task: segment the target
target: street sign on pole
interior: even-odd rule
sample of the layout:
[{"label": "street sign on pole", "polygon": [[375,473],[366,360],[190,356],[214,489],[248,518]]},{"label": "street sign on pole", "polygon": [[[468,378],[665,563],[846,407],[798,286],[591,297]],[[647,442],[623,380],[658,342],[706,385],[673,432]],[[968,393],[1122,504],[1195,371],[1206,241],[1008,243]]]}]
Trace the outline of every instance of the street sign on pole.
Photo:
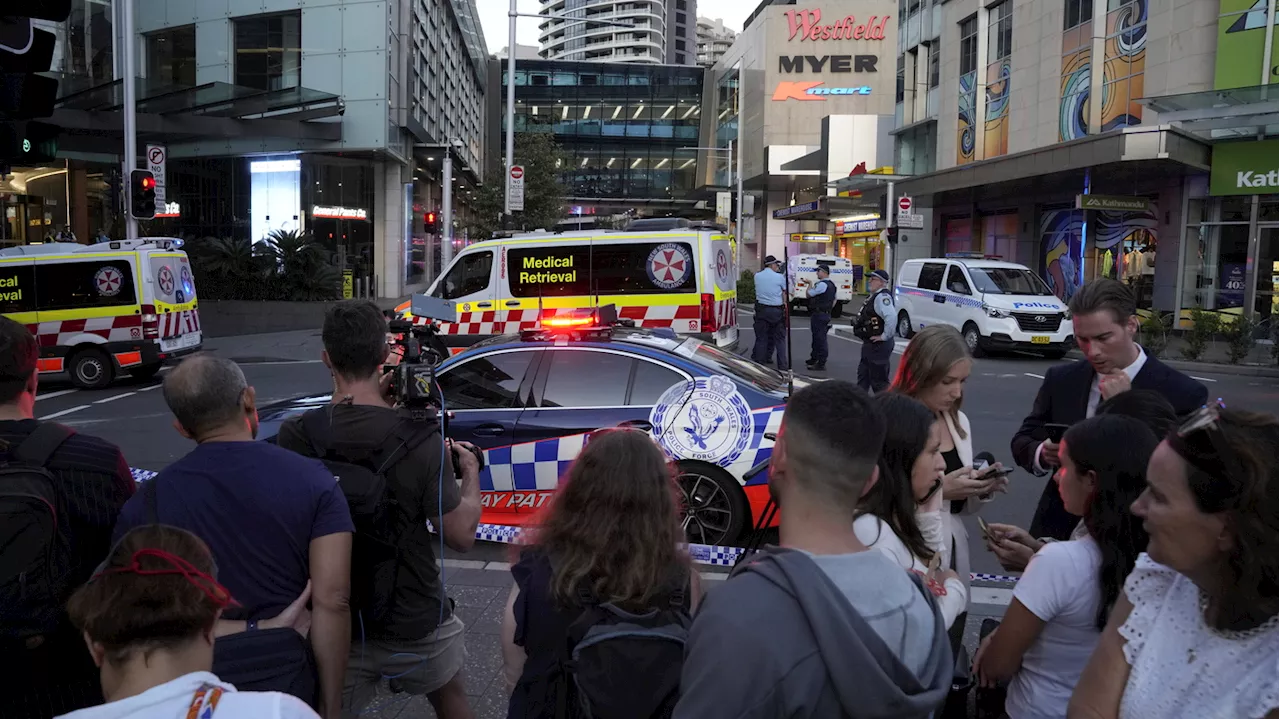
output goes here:
[{"label": "street sign on pole", "polygon": [[733,200],[732,192],[722,191],[716,193],[716,213],[717,217],[727,221],[732,216]]},{"label": "street sign on pole", "polygon": [[147,169],[153,174],[155,181],[155,195],[157,207],[164,207],[166,203],[166,171],[167,151],[164,145],[148,144],[146,148]]},{"label": "street sign on pole", "polygon": [[509,208],[510,212],[524,211],[524,166],[513,165],[509,171],[508,184]]},{"label": "street sign on pole", "polygon": [[900,214],[909,214],[913,206],[913,202],[911,198],[906,196],[898,198],[897,203]]},{"label": "street sign on pole", "polygon": [[909,229],[924,229],[924,216],[920,214],[912,214],[908,212],[902,212],[900,211],[897,216],[897,225],[902,228]]}]

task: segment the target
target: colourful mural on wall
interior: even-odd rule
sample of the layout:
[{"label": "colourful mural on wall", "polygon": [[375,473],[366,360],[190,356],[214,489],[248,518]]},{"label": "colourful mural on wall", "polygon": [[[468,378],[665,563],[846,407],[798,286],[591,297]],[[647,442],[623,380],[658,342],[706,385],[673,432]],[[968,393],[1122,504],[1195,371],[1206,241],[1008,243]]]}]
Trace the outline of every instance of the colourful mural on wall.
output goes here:
[{"label": "colourful mural on wall", "polygon": [[1142,107],[1138,102],[1144,95],[1145,45],[1147,33],[1148,0],[1137,0],[1107,14],[1107,36],[1104,48],[1102,110],[1101,129],[1105,131],[1120,127],[1141,124]]},{"label": "colourful mural on wall", "polygon": [[959,105],[958,115],[959,121],[957,143],[957,164],[965,164],[973,161],[976,143],[976,85],[977,71],[959,76]]},{"label": "colourful mural on wall", "polygon": [[1072,209],[1042,211],[1040,220],[1041,256],[1041,275],[1057,297],[1065,302],[1069,300],[1082,285],[1082,268],[1079,263],[1082,253],[1082,232],[1084,228],[1084,211]]},{"label": "colourful mural on wall", "polygon": [[1088,133],[1088,116],[1091,76],[1091,55],[1090,46],[1093,22],[1087,22],[1063,32],[1063,46],[1059,119],[1059,142],[1085,137]]},{"label": "colourful mural on wall", "polygon": [[984,122],[985,137],[984,142],[984,160],[1007,154],[1009,137],[1009,119],[1008,115],[1010,91],[1010,58],[1006,58],[991,64],[987,67],[986,106]]}]

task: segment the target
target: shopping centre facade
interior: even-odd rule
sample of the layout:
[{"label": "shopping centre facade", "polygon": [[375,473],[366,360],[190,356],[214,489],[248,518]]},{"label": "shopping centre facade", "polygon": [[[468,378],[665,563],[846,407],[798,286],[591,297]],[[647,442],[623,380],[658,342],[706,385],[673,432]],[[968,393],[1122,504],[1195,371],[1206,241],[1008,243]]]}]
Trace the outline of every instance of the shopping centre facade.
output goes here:
[{"label": "shopping centre facade", "polygon": [[[749,266],[765,254],[825,251],[851,257],[868,271],[886,260],[876,232],[887,226],[884,209],[909,196],[913,222],[892,254],[895,267],[907,258],[965,252],[994,256],[1028,265],[1065,299],[1090,278],[1108,276],[1130,283],[1144,308],[1187,314],[1196,307],[1266,319],[1276,315],[1277,251],[1277,39],[1274,3],[1234,0],[1151,3],[1147,0],[1012,0],[991,4],[970,0],[903,0],[883,6],[858,4],[856,17],[841,3],[762,4],[706,84],[716,112],[704,112],[704,144],[741,147],[744,187],[756,196],[756,215],[745,220],[742,263]],[[733,186],[728,164],[708,158],[705,182],[714,188]],[[813,94],[837,87],[856,88],[856,94]]]}]

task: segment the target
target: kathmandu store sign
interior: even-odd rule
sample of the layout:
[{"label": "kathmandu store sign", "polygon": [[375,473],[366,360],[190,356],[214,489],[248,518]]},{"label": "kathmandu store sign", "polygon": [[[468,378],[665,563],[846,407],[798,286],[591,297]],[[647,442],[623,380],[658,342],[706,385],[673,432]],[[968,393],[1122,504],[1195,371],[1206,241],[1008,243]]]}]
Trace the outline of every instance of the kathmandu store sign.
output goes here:
[{"label": "kathmandu store sign", "polygon": [[1224,196],[1254,194],[1275,194],[1280,188],[1278,184],[1278,154],[1280,142],[1273,140],[1221,143],[1213,145],[1210,178],[1210,194],[1214,196]]},{"label": "kathmandu store sign", "polygon": [[822,24],[822,11],[817,9],[810,10],[790,10],[786,12],[789,32],[788,41],[799,39],[809,41],[852,40],[884,40],[886,27],[892,16],[872,16],[864,22],[859,23],[854,15],[849,15],[835,23]]}]

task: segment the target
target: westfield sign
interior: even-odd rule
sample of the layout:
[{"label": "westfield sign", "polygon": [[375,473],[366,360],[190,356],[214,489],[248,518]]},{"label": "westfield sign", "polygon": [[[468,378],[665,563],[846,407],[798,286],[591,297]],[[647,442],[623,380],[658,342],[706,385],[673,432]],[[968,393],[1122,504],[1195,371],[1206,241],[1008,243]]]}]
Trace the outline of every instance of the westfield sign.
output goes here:
[{"label": "westfield sign", "polygon": [[859,23],[854,15],[849,15],[833,24],[822,24],[822,10],[790,10],[785,13],[789,29],[789,41],[798,38],[810,41],[843,40],[885,40],[884,30],[891,16],[871,16],[869,20]]}]

